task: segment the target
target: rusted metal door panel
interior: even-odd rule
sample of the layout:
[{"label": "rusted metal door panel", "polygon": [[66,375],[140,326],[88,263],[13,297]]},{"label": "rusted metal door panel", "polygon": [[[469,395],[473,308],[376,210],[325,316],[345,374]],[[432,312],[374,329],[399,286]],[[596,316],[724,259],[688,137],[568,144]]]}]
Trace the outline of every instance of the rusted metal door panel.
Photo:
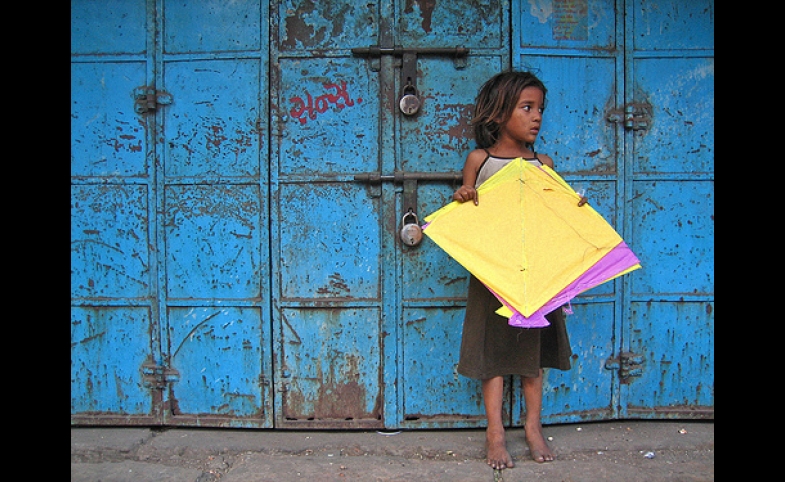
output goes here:
[{"label": "rusted metal door panel", "polygon": [[633,302],[633,321],[628,352],[642,355],[639,374],[635,373],[622,385],[623,417],[640,418],[714,418],[714,301],[664,301]]},{"label": "rusted metal door panel", "polygon": [[165,158],[170,161],[165,166],[165,173],[168,179],[182,178],[190,180],[196,177],[214,179],[222,182],[259,179],[261,168],[259,158],[265,146],[260,130],[266,123],[260,113],[260,87],[264,81],[262,77],[262,60],[258,58],[205,60],[198,57],[188,61],[178,60],[165,63],[164,81],[167,90],[176,100],[172,105],[165,108],[164,134],[167,141],[164,146]]},{"label": "rusted metal door panel", "polygon": [[[148,10],[149,0],[106,0],[101,2],[77,1],[71,2],[71,54],[78,57],[91,54],[108,55],[144,54],[149,47],[147,41],[150,33],[148,21]],[[110,89],[114,82],[106,82],[105,86]]]},{"label": "rusted metal door panel", "polygon": [[[279,136],[273,198],[277,204],[277,254],[280,297],[274,296],[281,353],[277,383],[281,406],[277,427],[428,427],[477,423],[483,412],[477,382],[458,378],[454,372],[460,339],[460,326],[468,276],[432,243],[409,249],[399,241],[404,196],[400,182],[358,183],[354,177],[368,172],[391,176],[396,172],[458,172],[469,147],[467,118],[480,79],[506,66],[509,59],[507,10],[501,5],[477,6],[474,1],[428,5],[417,2],[360,5],[355,2],[283,2],[278,9],[277,116]],[[352,55],[352,50],[375,46],[414,50],[416,87],[423,106],[416,116],[406,117],[400,110],[402,54]],[[422,216],[446,203],[455,185],[448,182],[418,181],[416,211]],[[449,50],[458,47],[481,49],[476,57],[467,63],[429,48]],[[328,20],[349,15],[368,19],[360,23]],[[483,18],[484,22],[468,22],[468,18]],[[449,369],[450,378],[436,374]]]},{"label": "rusted metal door panel", "polygon": [[[409,428],[427,428],[453,426],[476,426],[484,424],[485,414],[481,391],[478,387],[479,382],[457,374],[457,354],[460,347],[464,309],[455,307],[407,307],[404,311],[402,338],[403,353],[399,364],[401,380],[405,381],[402,395],[403,415],[401,426]],[[505,390],[505,399],[510,401],[510,390]],[[505,409],[505,417],[509,420],[509,412]]]},{"label": "rusted metal door panel", "polygon": [[293,428],[309,427],[336,428],[343,425],[357,427],[379,427],[382,412],[383,390],[381,383],[381,335],[378,331],[380,314],[375,308],[344,308],[332,310],[332,314],[321,309],[281,309],[282,322],[285,326],[282,341],[286,344],[281,351],[282,369],[277,384],[279,388],[282,413],[277,426]]},{"label": "rusted metal door panel", "polygon": [[157,85],[174,100],[161,110],[162,135],[158,189],[162,208],[162,241],[165,258],[162,292],[166,330],[162,335],[168,382],[165,391],[165,423],[180,425],[254,427],[272,427],[272,363],[269,310],[269,239],[267,102],[268,14],[266,2],[178,2],[163,0],[158,8],[162,20]]},{"label": "rusted metal door panel", "polygon": [[[402,313],[400,322],[399,373],[401,426],[409,428],[461,427],[484,423],[485,410],[482,404],[480,382],[458,375],[455,369],[458,362],[468,277],[468,273],[427,237],[419,246],[405,246],[398,239],[396,248],[400,253],[400,285]],[[460,171],[467,154],[474,148],[472,130],[468,123],[479,84],[487,77],[507,67],[509,48],[504,36],[495,38],[495,43],[478,44],[477,40],[493,36],[484,31],[505,32],[507,12],[498,12],[490,17],[498,23],[478,22],[462,41],[473,52],[463,63],[455,59],[426,55],[418,56],[417,87],[422,98],[422,106],[416,116],[399,115],[397,167],[404,172],[431,172]],[[435,211],[448,202],[460,182],[436,182],[418,181],[416,187],[416,206],[405,204],[407,196],[405,185],[395,202],[399,222],[410,207],[422,217]],[[428,47],[445,46],[440,38],[424,37],[418,45]],[[448,17],[450,25],[465,17]]]},{"label": "rusted metal door panel", "polygon": [[130,423],[253,427],[272,427],[269,288],[267,128],[267,10],[265,2],[209,2],[183,3],[151,0],[144,2],[72,2],[72,421],[79,424]]},{"label": "rusted metal door panel", "polygon": [[[575,355],[572,370],[547,372],[542,416],[547,423],[634,417],[713,417],[713,2],[608,0],[384,2],[282,0],[278,2],[148,2],[72,2],[72,423],[301,428],[423,428],[483,426],[484,414],[479,382],[456,374],[468,273],[426,238],[419,246],[405,246],[398,237],[409,206],[421,217],[448,203],[467,152],[474,147],[468,122],[479,83],[507,66],[536,69],[549,88],[547,113],[537,150],[554,156],[558,169],[574,187],[587,189],[591,204],[618,229],[642,260],[644,268],[578,296],[567,324]],[[511,377],[505,392],[505,422],[521,426],[524,407],[518,377]],[[407,73],[413,77],[421,109],[410,117],[399,110]]]},{"label": "rusted metal door panel", "polygon": [[[577,188],[586,188],[593,204],[622,234],[641,259],[643,269],[582,294],[573,303],[575,314],[567,318],[574,355],[574,368],[569,372],[550,371],[546,380],[544,420],[556,422],[636,416],[713,417],[713,2],[660,1],[656,2],[595,2],[576,0],[521,5],[513,19],[522,39],[514,56],[520,66],[538,68],[549,89],[547,113],[539,141],[540,149],[553,155],[559,172]],[[513,411],[514,421],[523,415],[522,399]]]},{"label": "rusted metal door panel", "polygon": [[[623,224],[618,207],[623,196],[623,148],[617,126],[605,119],[605,112],[621,101],[620,93],[623,82],[623,31],[615,28],[623,13],[615,1],[573,1],[514,3],[514,56],[516,67],[536,71],[548,87],[546,110],[536,149],[554,158],[556,170],[576,189],[585,189],[594,208],[619,230]],[[612,281],[584,293],[571,302],[574,313],[566,318],[573,354],[570,371],[547,370],[544,384],[543,419],[549,423],[608,419],[614,416],[614,372],[605,368],[605,362],[616,350],[614,343],[620,328],[621,284]],[[513,406],[514,424],[523,424],[524,400],[519,395]]]},{"label": "rusted metal door panel", "polygon": [[152,299],[155,294],[154,191],[150,175],[150,135],[147,121],[134,112],[133,89],[146,84],[148,63],[145,2],[73,2],[71,7],[71,423],[146,424],[160,421],[161,393],[151,388],[152,378],[145,378],[143,367],[153,367],[161,357],[157,337],[160,327]]},{"label": "rusted metal door panel", "polygon": [[154,358],[150,355],[155,352],[150,331],[153,326],[150,309],[142,307],[71,306],[71,423],[98,424],[154,424],[158,422],[156,410],[160,405],[160,397],[151,396],[151,392],[140,377],[140,368]]},{"label": "rusted metal door panel", "polygon": [[378,32],[379,6],[351,1],[318,2],[281,1],[272,10],[277,28],[274,32],[272,102],[274,139],[272,161],[272,221],[275,355],[276,427],[295,428],[383,427],[384,386],[387,381],[384,358],[385,339],[393,337],[394,307],[388,299],[395,287],[386,285],[384,267],[394,265],[384,252],[384,227],[388,189],[369,188],[352,180],[355,173],[379,170],[381,161],[379,128],[380,94],[378,74],[362,59],[353,57],[350,48],[374,42]]},{"label": "rusted metal door panel", "polygon": [[172,417],[167,419],[167,424],[184,425],[250,427],[262,427],[272,407],[263,390],[269,382],[269,376],[264,370],[263,360],[269,357],[269,348],[260,334],[266,333],[264,325],[266,317],[258,307],[216,306],[212,307],[171,307],[168,312],[171,367],[175,378],[168,392]]},{"label": "rusted metal door panel", "polygon": [[633,146],[629,165],[631,178],[629,211],[632,240],[645,268],[632,278],[630,319],[623,334],[624,351],[637,355],[639,363],[630,377],[622,380],[622,416],[657,418],[713,418],[714,410],[714,9],[714,1],[698,2],[634,2],[634,22],[628,55],[628,99],[636,106],[644,105],[643,114],[649,117],[647,128],[627,131],[628,142]]},{"label": "rusted metal door panel", "polygon": [[147,125],[134,111],[134,105],[130,95],[136,87],[145,84],[146,66],[144,61],[127,62],[110,61],[94,58],[91,54],[76,58],[71,67],[71,96],[72,108],[71,131],[71,177],[81,180],[104,178],[122,179],[135,178],[144,178],[148,172],[146,130]]}]

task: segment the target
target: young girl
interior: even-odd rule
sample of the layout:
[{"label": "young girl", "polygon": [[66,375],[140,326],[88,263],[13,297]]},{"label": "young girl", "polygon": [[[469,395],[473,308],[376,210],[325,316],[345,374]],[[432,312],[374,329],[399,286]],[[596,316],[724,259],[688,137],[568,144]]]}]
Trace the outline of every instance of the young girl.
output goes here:
[{"label": "young girl", "polygon": [[[525,409],[525,439],[534,460],[541,463],[555,459],[542,433],[541,418],[543,367],[569,370],[571,351],[565,325],[565,317],[560,307],[547,315],[549,327],[528,329],[509,326],[507,319],[494,312],[502,305],[483,284],[472,275],[469,283],[459,362],[457,372],[465,376],[482,380],[482,390],[487,421],[486,439],[487,463],[495,469],[513,468],[514,464],[506,448],[505,431],[502,420],[503,376],[521,375]],[[550,156],[534,152],[534,143],[540,130],[545,103],[546,87],[536,76],[527,72],[503,72],[492,77],[482,86],[476,99],[473,123],[478,148],[468,154],[463,171],[463,185],[453,193],[453,199],[462,202],[472,201],[476,206],[480,201],[476,188],[513,159],[521,157],[534,164],[555,167]]]}]

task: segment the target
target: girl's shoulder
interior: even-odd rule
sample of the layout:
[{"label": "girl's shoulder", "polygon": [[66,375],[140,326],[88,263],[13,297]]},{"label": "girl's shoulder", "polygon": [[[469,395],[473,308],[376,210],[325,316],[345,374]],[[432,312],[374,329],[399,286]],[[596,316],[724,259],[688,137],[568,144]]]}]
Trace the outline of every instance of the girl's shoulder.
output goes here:
[{"label": "girl's shoulder", "polygon": [[465,167],[472,168],[475,173],[479,171],[480,167],[485,160],[488,156],[488,152],[483,149],[475,149],[468,154],[465,163]]},{"label": "girl's shoulder", "polygon": [[543,164],[555,170],[554,166],[554,162],[552,158],[546,154],[538,153],[537,152],[537,157],[540,161]]},{"label": "girl's shoulder", "polygon": [[473,149],[467,156],[467,161],[475,161],[479,159],[479,163],[480,162],[484,161],[489,155],[486,149]]}]

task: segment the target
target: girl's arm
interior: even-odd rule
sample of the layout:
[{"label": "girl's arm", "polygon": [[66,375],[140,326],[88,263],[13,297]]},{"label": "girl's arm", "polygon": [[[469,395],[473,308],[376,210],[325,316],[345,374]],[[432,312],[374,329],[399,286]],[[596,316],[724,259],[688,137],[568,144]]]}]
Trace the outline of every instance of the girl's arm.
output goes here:
[{"label": "girl's arm", "polygon": [[462,173],[463,175],[463,185],[456,190],[452,197],[455,201],[464,202],[472,200],[476,206],[480,203],[476,190],[474,186],[481,166],[487,154],[484,150],[477,149],[468,154]]}]

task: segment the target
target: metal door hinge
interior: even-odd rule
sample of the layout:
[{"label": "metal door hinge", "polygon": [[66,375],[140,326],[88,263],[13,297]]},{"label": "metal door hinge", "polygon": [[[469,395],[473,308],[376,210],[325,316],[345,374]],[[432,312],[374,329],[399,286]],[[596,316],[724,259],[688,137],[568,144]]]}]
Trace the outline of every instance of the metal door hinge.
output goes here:
[{"label": "metal door hinge", "polygon": [[142,86],[134,89],[133,98],[134,96],[134,109],[136,113],[141,114],[156,110],[158,105],[167,105],[172,103],[173,99],[171,94],[167,92],[155,90],[154,88],[147,86]]},{"label": "metal door hinge", "polygon": [[651,105],[647,103],[638,103],[634,102],[625,105],[622,109],[614,109],[609,112],[606,118],[610,122],[618,123],[623,122],[625,129],[634,131],[641,130],[647,130],[650,128],[652,115],[651,116],[652,109]]},{"label": "metal door hinge", "polygon": [[646,358],[642,355],[630,352],[621,352],[618,356],[607,359],[605,363],[605,369],[618,370],[620,379],[623,381],[631,377],[638,377],[642,375],[643,369],[643,364]]},{"label": "metal door hinge", "polygon": [[179,381],[179,372],[175,369],[162,366],[151,362],[148,362],[142,365],[143,385],[147,388],[163,389],[170,383]]}]

